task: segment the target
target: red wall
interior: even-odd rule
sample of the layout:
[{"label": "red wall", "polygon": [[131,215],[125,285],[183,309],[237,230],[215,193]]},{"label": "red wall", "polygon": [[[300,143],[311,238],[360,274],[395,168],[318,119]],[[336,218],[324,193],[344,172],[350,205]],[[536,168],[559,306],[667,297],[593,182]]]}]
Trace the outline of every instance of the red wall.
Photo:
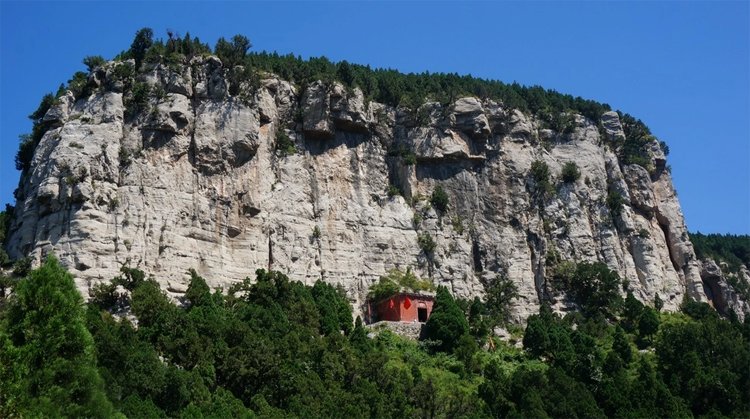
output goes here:
[{"label": "red wall", "polygon": [[[423,306],[427,309],[427,318],[431,313],[434,301],[431,299],[405,295],[396,295],[392,297],[381,301],[374,307],[376,315],[374,320],[379,321],[390,321],[413,322],[418,321],[418,307]],[[405,308],[405,302],[408,297],[411,303],[409,308]],[[389,307],[391,299],[393,302],[393,308]]]},{"label": "red wall", "polygon": [[[394,295],[394,297],[385,299],[378,303],[375,309],[375,321],[381,321],[385,320],[388,321],[400,321],[400,312],[399,297]],[[392,299],[394,303],[393,309],[391,308],[389,303]]]}]

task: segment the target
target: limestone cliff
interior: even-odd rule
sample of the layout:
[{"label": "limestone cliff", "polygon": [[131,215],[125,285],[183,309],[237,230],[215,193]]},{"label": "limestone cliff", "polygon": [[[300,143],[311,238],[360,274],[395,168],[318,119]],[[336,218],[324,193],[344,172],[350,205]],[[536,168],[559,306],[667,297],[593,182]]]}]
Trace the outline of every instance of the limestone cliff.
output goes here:
[{"label": "limestone cliff", "polygon": [[[464,297],[483,294],[482,282],[502,274],[513,281],[521,292],[513,313],[520,320],[537,311],[540,299],[551,298],[561,310],[568,304],[551,291],[549,271],[555,260],[602,261],[626,278],[637,297],[650,303],[658,292],[667,309],[675,309],[685,294],[706,301],[701,278],[702,265],[695,256],[662,151],[656,142],[650,145],[649,169],[617,160],[616,143],[624,134],[617,112],[606,112],[599,122],[571,113],[569,129],[556,133],[538,118],[494,101],[462,96],[448,104],[429,102],[412,111],[365,100],[361,91],[333,82],[296,86],[271,74],[232,96],[226,70],[216,57],[196,57],[186,66],[150,65],[132,79],[122,79],[122,66],[133,66],[132,62],[108,62],[88,76],[95,89],[79,98],[69,91],[44,116],[50,127],[37,147],[29,170],[23,172],[7,251],[13,257],[31,256],[36,262],[52,250],[73,275],[84,294],[92,284],[115,277],[124,263],[152,274],[174,297],[183,293],[193,267],[213,286],[225,286],[253,275],[256,268],[275,268],[309,284],[319,279],[343,286],[358,310],[370,285],[389,269],[407,267]],[[534,161],[545,162],[551,173],[550,190],[544,192],[529,173]],[[429,205],[429,196],[439,184],[449,194],[449,209],[442,213]],[[126,85],[135,81],[150,86],[147,102],[139,109]],[[574,161],[582,176],[573,182],[561,181],[562,166]],[[427,233],[436,243],[434,251],[424,251],[417,238]],[[622,197],[622,209],[614,212],[606,197],[614,193]],[[277,145],[288,138],[291,143],[279,150]]]},{"label": "limestone cliff", "polygon": [[750,284],[750,270],[743,264],[734,272],[723,262],[718,263],[713,259],[708,258],[701,260],[702,266],[701,275],[704,285],[704,289],[714,308],[723,315],[728,316],[732,311],[742,322],[750,311],[750,302],[746,299],[747,294],[743,294],[737,286]]}]

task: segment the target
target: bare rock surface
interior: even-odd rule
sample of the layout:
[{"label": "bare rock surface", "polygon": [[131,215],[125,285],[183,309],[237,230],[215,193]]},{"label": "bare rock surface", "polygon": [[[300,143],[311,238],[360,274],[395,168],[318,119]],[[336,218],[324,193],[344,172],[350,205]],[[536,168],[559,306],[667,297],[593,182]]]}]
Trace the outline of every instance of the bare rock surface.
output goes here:
[{"label": "bare rock surface", "polygon": [[700,275],[705,286],[706,292],[710,297],[712,305],[723,315],[728,315],[730,311],[737,315],[740,322],[744,321],[746,316],[750,313],[750,302],[744,300],[734,287],[730,283],[731,279],[746,284],[750,283],[750,272],[746,266],[741,265],[737,272],[731,272],[726,265],[720,266],[714,259],[707,259],[702,261],[702,267]]},{"label": "bare rock surface", "polygon": [[[616,113],[606,112],[598,122],[577,116],[574,130],[566,135],[543,129],[537,118],[495,102],[466,96],[445,107],[434,103],[418,113],[365,100],[360,90],[321,82],[299,87],[270,74],[249,91],[233,96],[222,63],[214,57],[196,59],[181,72],[158,66],[141,78],[165,95],[149,99],[148,109],[130,117],[126,110],[129,97],[121,82],[112,79],[111,63],[102,72],[100,87],[91,96],[76,98],[69,94],[45,117],[55,123],[38,145],[31,169],[23,174],[8,249],[12,257],[30,256],[37,262],[52,251],[74,275],[84,295],[92,284],[113,279],[123,264],[149,272],[173,296],[184,294],[193,267],[213,287],[227,287],[263,268],[277,269],[308,284],[321,280],[344,286],[357,312],[361,310],[369,287],[391,268],[412,269],[420,276],[447,287],[458,297],[482,296],[482,282],[502,275],[517,284],[521,297],[514,303],[513,316],[520,321],[535,313],[547,292],[551,252],[564,260],[604,262],[628,282],[638,298],[651,304],[657,292],[671,311],[677,308],[685,293],[705,301],[701,273],[706,269],[695,257],[669,173],[657,169],[653,175],[640,166],[623,166],[599,134],[598,123],[612,136],[624,135]],[[549,165],[554,192],[540,198],[528,170],[537,159]],[[438,184],[449,194],[449,209],[442,214],[427,203]],[[609,190],[616,190],[625,199],[620,214],[613,214],[605,203]],[[574,161],[582,174],[577,182],[560,181],[562,166]],[[277,133],[283,131],[294,145],[292,153],[277,151]],[[417,237],[427,234],[437,243],[432,253],[421,248]],[[403,196],[388,194],[390,184],[398,188]]]}]

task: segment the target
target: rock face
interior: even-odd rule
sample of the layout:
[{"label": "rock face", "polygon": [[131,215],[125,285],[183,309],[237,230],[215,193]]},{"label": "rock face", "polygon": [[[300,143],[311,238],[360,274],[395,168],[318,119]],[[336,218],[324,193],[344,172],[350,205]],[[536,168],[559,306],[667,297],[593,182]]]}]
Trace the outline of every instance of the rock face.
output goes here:
[{"label": "rock face", "polygon": [[726,265],[720,267],[713,259],[707,259],[702,261],[701,277],[705,286],[706,293],[710,298],[714,307],[723,315],[727,315],[732,311],[737,315],[739,320],[743,321],[750,311],[750,303],[744,300],[730,283],[731,276],[740,283],[750,283],[750,270],[742,264],[736,273],[730,273]]},{"label": "rock face", "polygon": [[[147,109],[131,116],[125,111],[129,97],[115,70],[123,63],[109,63],[97,72],[98,87],[90,97],[65,96],[46,116],[56,122],[39,143],[30,169],[22,177],[8,251],[13,257],[31,256],[36,262],[52,251],[73,274],[84,295],[93,283],[112,280],[123,264],[151,273],[173,297],[182,294],[189,279],[188,268],[195,268],[211,286],[226,287],[265,267],[280,270],[309,284],[319,279],[344,286],[357,312],[362,309],[368,287],[391,268],[411,268],[419,275],[446,286],[458,297],[482,295],[482,281],[505,275],[517,285],[521,296],[512,311],[519,321],[534,313],[547,293],[551,254],[563,260],[602,261],[626,279],[637,297],[651,304],[657,292],[668,309],[675,309],[686,293],[699,300],[706,300],[701,279],[702,264],[696,260],[663,156],[655,155],[651,174],[640,166],[623,166],[597,127],[600,122],[611,138],[623,132],[616,112],[605,113],[599,122],[576,115],[574,129],[566,135],[547,129],[534,117],[492,101],[465,96],[446,106],[427,102],[415,112],[366,101],[360,90],[319,82],[299,88],[270,74],[255,88],[233,97],[220,60],[198,57],[180,71],[159,64],[137,77],[163,95],[150,97]],[[543,197],[528,172],[537,159],[549,165],[554,191]],[[430,207],[427,199],[438,184],[449,194],[449,209],[443,214]],[[561,182],[560,173],[565,162],[575,162],[582,175],[574,184]],[[623,196],[622,210],[615,215],[606,204],[609,190]],[[293,154],[275,150],[282,131],[294,143]],[[429,235],[437,245],[431,253],[420,248],[418,236]],[[387,193],[396,186],[403,196]]]}]

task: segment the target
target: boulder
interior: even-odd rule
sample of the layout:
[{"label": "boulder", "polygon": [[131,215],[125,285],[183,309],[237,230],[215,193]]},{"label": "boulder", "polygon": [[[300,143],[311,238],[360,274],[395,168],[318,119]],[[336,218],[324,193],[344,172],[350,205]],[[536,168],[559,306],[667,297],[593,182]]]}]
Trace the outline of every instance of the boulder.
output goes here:
[{"label": "boulder", "polygon": [[609,140],[624,140],[625,136],[624,131],[621,124],[618,113],[614,111],[609,111],[602,114],[601,119],[601,123],[604,130]]},{"label": "boulder", "polygon": [[489,122],[482,104],[477,98],[471,97],[459,98],[454,104],[452,116],[453,123],[456,129],[467,134],[471,137],[486,139],[491,133]]},{"label": "boulder", "polygon": [[639,165],[629,165],[624,167],[623,174],[628,187],[630,197],[631,205],[636,208],[642,211],[650,217],[653,213],[656,207],[656,202],[654,196],[649,174],[644,168]]},{"label": "boulder", "polygon": [[308,86],[303,95],[302,101],[303,123],[303,130],[307,138],[320,139],[329,139],[334,137],[334,125],[331,119],[330,110],[330,99],[327,86],[322,81],[317,81]]},{"label": "boulder", "polygon": [[348,91],[341,83],[334,83],[333,87],[330,94],[330,111],[331,119],[338,130],[366,133],[368,129],[369,117],[366,110],[364,96],[362,92],[358,87]]}]

